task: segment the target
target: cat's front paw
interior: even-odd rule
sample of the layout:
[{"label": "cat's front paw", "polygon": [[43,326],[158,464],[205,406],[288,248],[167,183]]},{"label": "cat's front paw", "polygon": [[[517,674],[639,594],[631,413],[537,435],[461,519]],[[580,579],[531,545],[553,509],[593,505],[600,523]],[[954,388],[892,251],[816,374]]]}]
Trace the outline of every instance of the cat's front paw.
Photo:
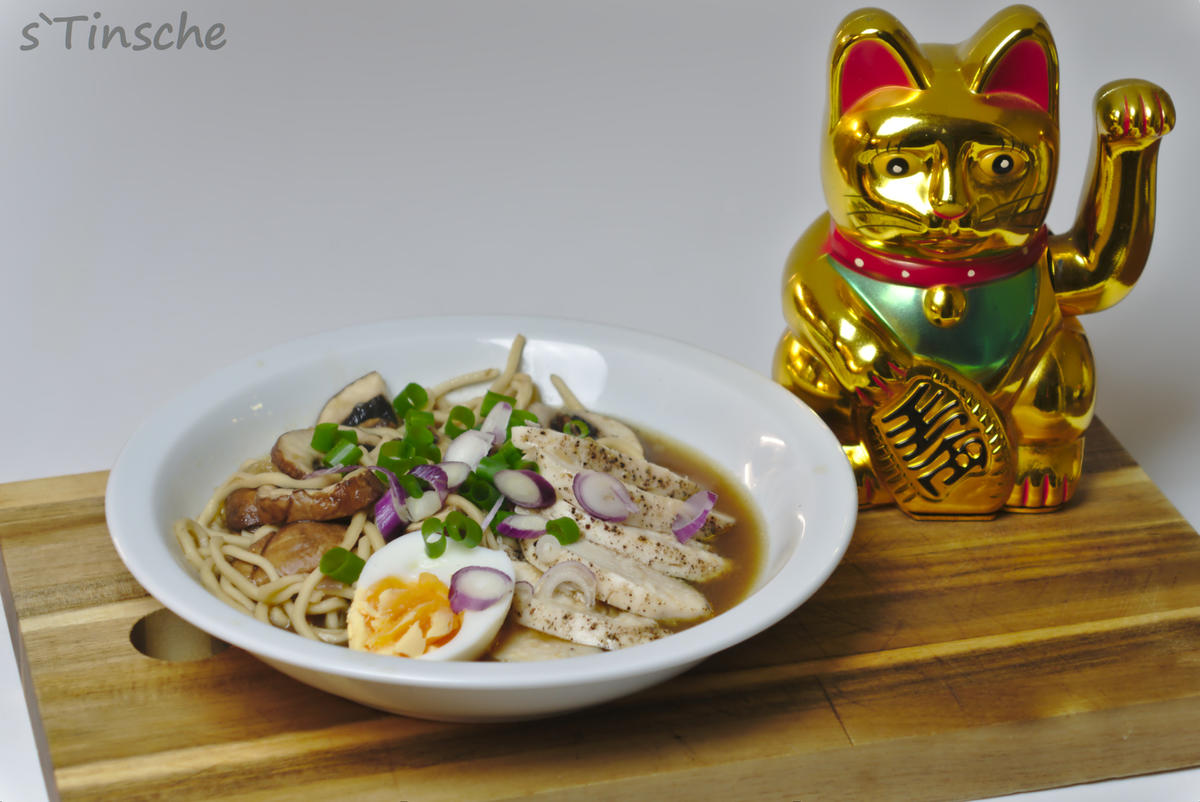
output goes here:
[{"label": "cat's front paw", "polygon": [[1101,87],[1096,96],[1097,121],[1100,134],[1111,143],[1143,147],[1167,134],[1175,125],[1175,109],[1169,94],[1162,88],[1150,82],[1137,79],[1128,79],[1112,82]]},{"label": "cat's front paw", "polygon": [[866,408],[874,408],[889,401],[895,396],[904,391],[907,368],[895,362],[886,361],[876,365],[874,370],[869,371],[864,382],[854,390],[860,404]]}]

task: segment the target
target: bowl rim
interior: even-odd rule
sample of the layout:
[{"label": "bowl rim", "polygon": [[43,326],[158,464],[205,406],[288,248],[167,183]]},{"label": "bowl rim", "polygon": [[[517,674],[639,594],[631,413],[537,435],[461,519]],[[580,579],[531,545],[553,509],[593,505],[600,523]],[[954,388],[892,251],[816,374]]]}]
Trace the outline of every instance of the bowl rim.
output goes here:
[{"label": "bowl rim", "polygon": [[[105,493],[106,518],[113,544],[128,570],[150,595],[185,620],[217,638],[267,660],[348,679],[425,689],[502,690],[562,687],[584,683],[617,681],[694,664],[764,631],[797,609],[829,578],[849,546],[857,515],[857,493],[851,469],[835,436],[811,409],[771,379],[729,358],[670,337],[612,325],[559,317],[518,315],[441,315],[365,323],[286,341],[237,360],[192,384],[152,412],[126,442],[111,470]],[[668,637],[629,648],[575,658],[528,663],[407,661],[313,641],[263,623],[217,599],[191,574],[190,583],[173,586],[171,573],[155,570],[152,561],[159,558],[183,571],[170,553],[172,543],[154,531],[152,504],[138,504],[138,477],[154,469],[147,461],[165,450],[155,435],[212,393],[205,388],[255,372],[265,363],[279,362],[277,370],[285,370],[307,346],[318,344],[326,351],[331,337],[373,336],[431,329],[439,326],[474,328],[547,340],[550,335],[652,349],[656,357],[684,359],[702,368],[732,375],[753,386],[756,399],[781,415],[791,415],[808,439],[819,442],[829,462],[822,474],[830,485],[819,510],[798,513],[804,530],[798,540],[808,536],[810,526],[818,527],[824,546],[821,565],[798,565],[813,556],[794,547],[774,575],[729,610]],[[137,549],[140,538],[166,544],[161,554]],[[195,606],[178,604],[181,597],[199,600]]]}]

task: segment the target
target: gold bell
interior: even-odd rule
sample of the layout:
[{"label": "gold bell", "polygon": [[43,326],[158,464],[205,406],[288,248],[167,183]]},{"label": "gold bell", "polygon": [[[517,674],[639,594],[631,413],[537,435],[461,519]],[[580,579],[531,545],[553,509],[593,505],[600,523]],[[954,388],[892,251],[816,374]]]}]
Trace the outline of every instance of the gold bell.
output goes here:
[{"label": "gold bell", "polygon": [[924,290],[922,301],[922,306],[925,318],[933,325],[943,328],[949,328],[959,323],[965,313],[967,304],[965,295],[961,288],[953,285],[937,285]]}]

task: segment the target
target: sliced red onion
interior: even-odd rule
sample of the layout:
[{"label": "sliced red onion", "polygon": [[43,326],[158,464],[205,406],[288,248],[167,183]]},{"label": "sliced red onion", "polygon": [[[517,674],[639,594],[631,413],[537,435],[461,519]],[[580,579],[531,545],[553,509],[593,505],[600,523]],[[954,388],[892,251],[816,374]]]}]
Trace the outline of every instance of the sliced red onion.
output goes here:
[{"label": "sliced red onion", "polygon": [[587,513],[600,520],[617,522],[625,520],[629,515],[638,510],[637,505],[632,501],[626,488],[615,477],[598,471],[582,470],[573,479],[572,489],[578,503]]},{"label": "sliced red onion", "polygon": [[541,577],[535,591],[535,599],[550,599],[564,584],[573,586],[584,596],[584,606],[590,608],[595,605],[597,586],[597,578],[594,572],[579,560],[567,560],[555,564]]},{"label": "sliced red onion", "polygon": [[493,445],[501,445],[507,438],[507,428],[512,412],[512,405],[507,402],[501,401],[494,404],[480,426],[479,432],[492,436]]},{"label": "sliced red onion", "polygon": [[544,508],[554,503],[557,498],[554,488],[548,480],[536,472],[525,469],[503,469],[496,472],[493,478],[494,485],[502,494],[520,506],[532,509]]},{"label": "sliced red onion", "polygon": [[497,523],[495,529],[498,534],[519,539],[534,539],[546,534],[546,527],[547,519],[541,516],[532,514],[515,514],[506,517]]},{"label": "sliced red onion", "polygon": [[448,486],[447,475],[439,465],[421,464],[410,469],[409,474],[430,484],[439,497],[440,502],[444,503],[448,492]]},{"label": "sliced red onion", "polygon": [[410,521],[421,521],[435,514],[441,509],[442,503],[436,492],[426,491],[421,496],[409,498],[405,505]]},{"label": "sliced red onion", "polygon": [[438,465],[442,470],[446,477],[446,485],[449,490],[457,489],[466,479],[472,469],[467,463],[458,461],[444,461]]},{"label": "sliced red onion", "polygon": [[374,509],[374,517],[375,523],[385,541],[390,541],[403,532],[403,528],[409,521],[405,504],[406,498],[403,490],[400,485],[389,478],[389,489],[376,503]]},{"label": "sliced red onion", "polygon": [[402,533],[402,526],[410,522],[406,505],[407,495],[394,472],[389,469],[373,466],[369,469],[377,475],[381,474],[387,479],[388,489],[376,503],[374,509],[375,523],[386,542]]},{"label": "sliced red onion", "polygon": [[492,437],[474,429],[464,431],[449,444],[443,457],[445,461],[466,463],[472,471],[477,468],[482,458],[487,455],[493,445]]},{"label": "sliced red onion", "polygon": [[500,509],[505,500],[503,496],[498,497],[489,511],[480,523],[480,528],[486,530],[493,520]]},{"label": "sliced red onion", "polygon": [[474,611],[484,610],[503,599],[513,588],[513,579],[501,570],[485,566],[467,566],[458,570],[452,575],[449,590],[449,602],[453,612]]},{"label": "sliced red onion", "polygon": [[711,491],[702,490],[692,495],[685,501],[673,520],[671,527],[672,531],[679,542],[684,543],[693,537],[704,526],[717,499],[717,494]]}]

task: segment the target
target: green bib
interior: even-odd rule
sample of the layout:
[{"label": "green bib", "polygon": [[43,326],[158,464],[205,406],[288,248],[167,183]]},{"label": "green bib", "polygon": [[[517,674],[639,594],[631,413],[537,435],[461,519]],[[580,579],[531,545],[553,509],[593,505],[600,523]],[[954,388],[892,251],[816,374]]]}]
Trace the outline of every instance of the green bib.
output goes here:
[{"label": "green bib", "polygon": [[862,298],[879,319],[914,353],[940,361],[982,384],[1002,370],[1019,351],[1029,332],[1038,296],[1040,273],[1037,263],[1017,274],[990,282],[960,287],[966,299],[965,313],[955,325],[943,328],[930,323],[923,312],[924,288],[890,283],[874,279],[847,268],[831,257],[827,257],[838,273]]}]

